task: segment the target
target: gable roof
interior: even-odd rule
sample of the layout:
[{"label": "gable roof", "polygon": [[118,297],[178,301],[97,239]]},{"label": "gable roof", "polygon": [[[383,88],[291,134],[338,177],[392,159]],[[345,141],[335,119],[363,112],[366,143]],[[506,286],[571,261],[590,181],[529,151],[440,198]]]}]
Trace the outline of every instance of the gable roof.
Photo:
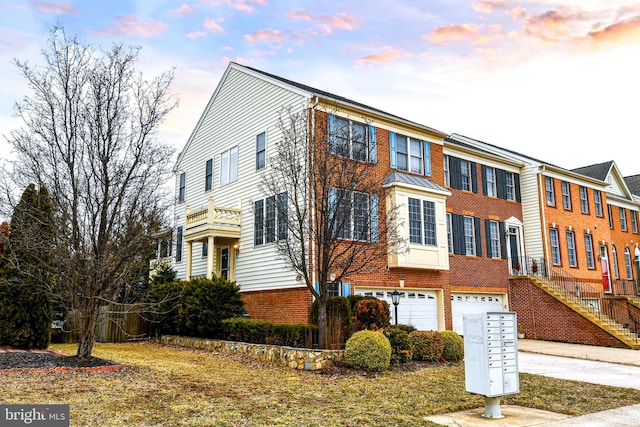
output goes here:
[{"label": "gable roof", "polygon": [[602,181],[606,180],[607,176],[611,170],[614,164],[613,160],[606,162],[583,167],[578,168],[571,170],[574,172],[594,178]]},{"label": "gable roof", "polygon": [[624,180],[632,194],[638,196],[640,196],[640,174],[626,177],[624,177]]}]

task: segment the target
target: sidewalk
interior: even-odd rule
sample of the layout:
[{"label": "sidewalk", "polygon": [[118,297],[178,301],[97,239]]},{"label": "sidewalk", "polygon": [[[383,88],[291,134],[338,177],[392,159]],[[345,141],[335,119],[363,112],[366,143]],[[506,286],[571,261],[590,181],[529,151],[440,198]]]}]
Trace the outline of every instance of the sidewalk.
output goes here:
[{"label": "sidewalk", "polygon": [[518,350],[524,352],[549,355],[572,358],[614,363],[633,366],[640,366],[640,350],[636,350],[595,346],[546,341],[526,339],[520,339],[518,342]]}]

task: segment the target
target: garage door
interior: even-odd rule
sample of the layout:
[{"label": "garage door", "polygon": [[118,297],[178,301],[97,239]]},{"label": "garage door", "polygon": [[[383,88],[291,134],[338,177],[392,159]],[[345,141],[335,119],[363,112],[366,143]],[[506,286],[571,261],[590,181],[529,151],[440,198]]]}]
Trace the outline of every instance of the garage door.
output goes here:
[{"label": "garage door", "polygon": [[487,312],[498,312],[503,311],[504,294],[472,294],[452,293],[452,312],[453,330],[459,334],[463,334],[463,316],[466,314],[471,314]]},{"label": "garage door", "polygon": [[[398,323],[413,326],[419,330],[438,330],[438,305],[435,291],[399,290],[400,294],[400,301],[398,307]],[[395,325],[394,308],[391,297],[393,290],[379,289],[355,288],[355,295],[373,296],[389,303],[391,315],[391,323]]]}]

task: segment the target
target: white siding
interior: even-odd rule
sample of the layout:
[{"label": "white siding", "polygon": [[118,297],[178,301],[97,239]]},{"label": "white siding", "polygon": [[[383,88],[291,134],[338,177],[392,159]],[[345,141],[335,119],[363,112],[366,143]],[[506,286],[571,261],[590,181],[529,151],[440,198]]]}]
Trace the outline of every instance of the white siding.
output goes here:
[{"label": "white siding", "polygon": [[541,227],[542,221],[540,210],[540,201],[537,181],[538,179],[538,164],[527,164],[522,169],[520,175],[522,210],[524,229],[525,251],[527,257],[538,258],[544,258],[543,236]]},{"label": "white siding", "polygon": [[[242,223],[238,254],[235,266],[235,279],[243,291],[301,286],[295,279],[295,274],[277,257],[274,244],[254,247],[253,234],[253,202],[265,197],[258,188],[262,173],[255,170],[255,149],[256,135],[266,131],[266,149],[268,158],[276,140],[281,136],[276,126],[279,109],[289,105],[302,110],[307,104],[304,96],[231,67],[220,84],[197,129],[192,136],[176,168],[176,201],[179,175],[183,171],[187,171],[186,203],[176,205],[175,226],[184,225],[186,204],[193,210],[206,206],[208,197],[213,195],[215,206],[242,209]],[[234,146],[238,146],[238,180],[220,187],[220,154]],[[202,275],[206,274],[206,258],[201,257],[201,244],[195,243],[193,247],[192,275]],[[205,193],[205,163],[213,157],[213,189]],[[183,261],[174,265],[179,277],[184,279],[186,266],[186,244],[184,244]]]}]

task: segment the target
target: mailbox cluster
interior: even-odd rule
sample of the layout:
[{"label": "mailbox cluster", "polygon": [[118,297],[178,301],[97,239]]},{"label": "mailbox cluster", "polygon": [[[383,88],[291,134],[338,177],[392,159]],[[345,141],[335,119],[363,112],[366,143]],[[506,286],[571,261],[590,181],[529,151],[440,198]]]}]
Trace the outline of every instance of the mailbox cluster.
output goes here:
[{"label": "mailbox cluster", "polygon": [[488,312],[477,314],[469,314],[464,316],[465,373],[466,391],[491,397],[519,393],[519,377],[517,355],[517,323],[516,312]]}]

